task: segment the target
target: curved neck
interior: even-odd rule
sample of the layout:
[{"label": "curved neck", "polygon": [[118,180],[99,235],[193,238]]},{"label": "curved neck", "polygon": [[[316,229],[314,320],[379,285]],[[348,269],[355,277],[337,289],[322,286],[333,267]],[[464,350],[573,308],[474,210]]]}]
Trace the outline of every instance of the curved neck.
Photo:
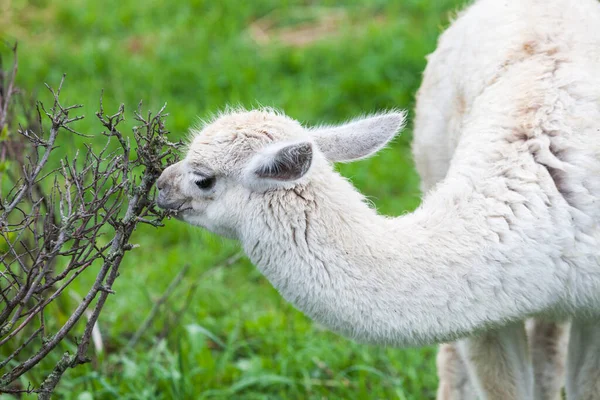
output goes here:
[{"label": "curved neck", "polygon": [[342,176],[333,175],[313,178],[311,186],[290,191],[272,193],[261,215],[242,236],[243,245],[250,258],[285,298],[309,316],[333,330],[360,341],[407,346],[447,341],[493,325],[521,319],[546,309],[556,302],[563,283],[560,272],[549,273],[550,257],[529,250],[528,244],[539,246],[540,235],[531,238],[531,243],[524,243],[523,227],[517,236],[511,219],[499,203],[477,192],[468,179],[448,177],[414,213],[396,218],[380,216],[364,202],[363,198]]}]

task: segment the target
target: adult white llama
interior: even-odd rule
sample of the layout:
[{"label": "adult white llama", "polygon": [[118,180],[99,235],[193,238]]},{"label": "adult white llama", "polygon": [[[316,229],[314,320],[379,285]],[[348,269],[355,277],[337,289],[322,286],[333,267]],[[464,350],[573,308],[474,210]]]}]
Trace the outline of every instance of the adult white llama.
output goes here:
[{"label": "adult white llama", "polygon": [[419,168],[435,184],[414,213],[393,219],[377,214],[349,182],[334,171],[331,162],[356,160],[374,154],[392,138],[404,122],[404,113],[392,112],[358,120],[341,126],[306,129],[294,120],[270,110],[229,111],[198,131],[184,160],[166,169],[158,182],[160,207],[178,210],[178,218],[240,241],[251,260],[287,300],[316,320],[335,331],[359,341],[400,346],[416,346],[470,337],[463,341],[469,374],[480,397],[491,399],[529,399],[534,397],[534,381],[523,322],[529,317],[572,318],[568,360],[567,393],[570,399],[600,399],[600,96],[600,6],[594,0],[528,0],[518,1],[480,0],[450,27],[429,64],[419,98],[415,147]]}]

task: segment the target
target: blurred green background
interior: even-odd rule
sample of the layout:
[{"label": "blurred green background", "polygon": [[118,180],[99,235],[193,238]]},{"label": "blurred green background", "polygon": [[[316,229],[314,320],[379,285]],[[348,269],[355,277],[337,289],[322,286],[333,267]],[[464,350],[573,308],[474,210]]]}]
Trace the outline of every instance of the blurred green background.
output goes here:
[{"label": "blurred green background", "polygon": [[[62,98],[65,104],[80,103],[87,118],[76,125],[84,133],[98,133],[101,127],[95,119],[100,92],[103,88],[106,112],[116,111],[119,103],[125,103],[129,118],[125,124],[133,125],[132,111],[142,99],[145,109],[157,110],[165,101],[170,115],[166,122],[174,138],[185,138],[189,126],[229,104],[251,107],[263,105],[276,107],[306,124],[335,123],[365,113],[395,107],[411,109],[428,53],[463,0],[390,0],[322,1],[232,0],[210,1],[108,0],[100,1],[0,0],[0,35],[7,41],[19,40],[19,85],[29,94],[51,104],[43,82],[56,86],[64,72],[67,76]],[[67,371],[57,391],[61,399],[433,399],[436,391],[435,349],[388,349],[356,344],[322,329],[286,303],[244,257],[227,267],[213,267],[239,251],[238,245],[172,220],[162,229],[140,227],[133,240],[141,247],[127,254],[115,285],[116,295],[109,297],[98,326],[103,350],[96,349],[93,363]],[[384,214],[397,215],[415,208],[419,202],[418,180],[410,153],[410,128],[392,146],[374,158],[338,167]],[[138,343],[132,347],[127,344],[176,274],[188,263],[191,267]],[[62,324],[93,276],[84,277],[70,293],[63,311],[55,310],[51,323]],[[84,143],[65,132],[60,140],[61,151],[68,154]],[[22,377],[21,384],[40,381],[50,361]],[[74,344],[73,340],[55,351],[54,361]]]}]

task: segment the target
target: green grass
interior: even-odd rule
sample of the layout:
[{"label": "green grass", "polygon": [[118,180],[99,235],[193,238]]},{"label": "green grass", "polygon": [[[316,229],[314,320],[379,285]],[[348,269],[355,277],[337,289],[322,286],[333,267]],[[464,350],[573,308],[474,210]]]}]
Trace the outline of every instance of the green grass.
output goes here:
[{"label": "green grass", "polygon": [[[20,52],[19,86],[49,103],[43,84],[57,85],[63,72],[67,74],[63,100],[85,104],[82,113],[89,116],[77,126],[82,132],[99,132],[99,126],[94,120],[100,91],[104,89],[107,112],[124,102],[130,116],[140,99],[154,111],[166,101],[170,115],[167,123],[175,138],[184,137],[190,125],[229,104],[274,106],[307,124],[334,123],[361,114],[392,107],[411,108],[425,62],[425,55],[434,49],[437,36],[461,0],[434,0],[321,2],[264,0],[242,1],[144,1],[121,0],[89,1],[11,0],[0,19],[3,38],[19,40]],[[114,288],[118,294],[110,297],[99,323],[105,349],[91,364],[68,371],[58,389],[60,398],[71,399],[349,399],[434,399],[437,380],[434,365],[435,349],[388,349],[356,344],[324,330],[285,303],[265,279],[245,259],[227,268],[209,269],[238,250],[237,244],[170,220],[164,229],[140,228],[133,240],[142,246],[126,256]],[[388,149],[372,159],[338,167],[384,214],[397,215],[415,208],[419,202],[418,181],[410,155],[408,130]],[[259,18],[270,18],[278,29],[292,28],[338,10],[346,13],[333,34],[302,48],[276,41],[259,45],[249,36],[249,26]],[[127,348],[127,342],[171,281],[186,263],[192,264],[188,275],[135,348]],[[62,302],[62,309],[49,310],[52,325],[61,324],[93,276],[85,277]],[[84,142],[65,133],[61,143],[63,153],[71,153]],[[39,383],[50,362],[22,377],[23,384]],[[184,305],[189,288],[197,283],[198,288],[180,320],[174,316]],[[75,346],[74,337],[52,356]]]}]

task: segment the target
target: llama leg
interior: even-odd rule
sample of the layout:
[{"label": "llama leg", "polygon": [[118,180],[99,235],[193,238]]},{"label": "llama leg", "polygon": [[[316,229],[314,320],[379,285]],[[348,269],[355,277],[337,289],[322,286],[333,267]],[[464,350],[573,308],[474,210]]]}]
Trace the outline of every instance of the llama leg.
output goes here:
[{"label": "llama leg", "polygon": [[459,352],[457,343],[449,343],[445,344],[441,344],[439,348],[436,361],[439,383],[436,400],[473,400],[477,399],[473,386],[469,379],[466,366]]},{"label": "llama leg", "polygon": [[567,381],[566,386],[567,398],[570,400],[596,400],[600,399],[600,320],[572,320],[568,351]]},{"label": "llama leg", "polygon": [[459,347],[471,381],[475,388],[481,400],[527,400],[533,398],[533,371],[528,351],[527,338],[524,323],[519,322],[494,331],[486,332],[476,336],[464,339],[460,343]]},{"label": "llama leg", "polygon": [[557,400],[561,399],[561,390],[564,384],[568,337],[568,323],[561,323],[546,321],[539,319],[532,319],[527,321],[526,325],[529,342],[529,346],[533,368],[535,385],[534,390],[536,400]]}]

